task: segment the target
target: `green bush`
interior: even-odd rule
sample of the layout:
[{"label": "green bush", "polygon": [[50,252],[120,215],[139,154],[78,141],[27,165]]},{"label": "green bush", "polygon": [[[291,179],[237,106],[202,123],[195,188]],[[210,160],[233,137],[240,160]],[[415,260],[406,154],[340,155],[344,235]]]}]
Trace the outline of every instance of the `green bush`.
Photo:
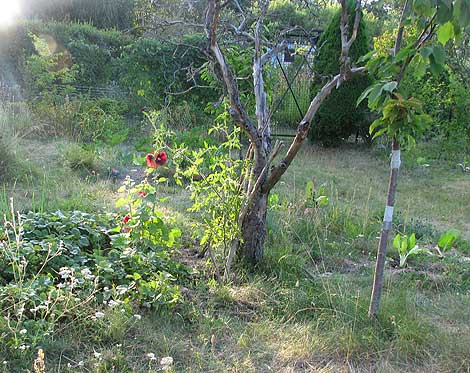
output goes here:
[{"label": "green bush", "polygon": [[129,130],[122,114],[128,110],[126,105],[116,100],[107,98],[94,99],[90,98],[80,100],[80,107],[78,115],[78,125],[80,129],[80,139],[84,141],[103,142],[109,145],[114,146],[119,144],[126,140],[129,132]]},{"label": "green bush", "polygon": [[[188,67],[198,68],[206,62],[205,57],[201,54],[200,49],[205,43],[205,37],[202,33],[189,36],[185,36],[180,43],[185,45],[184,47],[172,42],[167,42],[157,39],[141,38],[126,47],[119,62],[120,86],[129,92],[130,105],[135,111],[145,107],[152,108],[162,108],[168,98],[167,91],[178,92],[187,90],[195,84],[188,77]],[[197,102],[201,108],[201,102],[205,103],[216,99],[213,89],[198,88],[192,90],[185,95],[173,96],[169,99],[175,104],[190,97],[190,101]]]},{"label": "green bush", "polygon": [[[366,104],[362,104],[356,109],[357,99],[367,86],[371,85],[368,76],[356,76],[342,84],[339,89],[333,91],[320,107],[313,121],[311,133],[311,141],[319,141],[326,146],[332,146],[337,145],[352,134],[359,135],[368,141],[369,116]],[[316,73],[323,77],[328,77],[339,73],[339,61],[341,50],[341,39],[339,29],[341,13],[337,12],[326,30],[322,35],[318,43],[321,47],[315,60],[314,68]],[[350,51],[350,58],[353,63],[369,51],[369,45],[365,22],[361,19],[356,41],[352,45]],[[350,6],[350,24],[354,24],[354,8]],[[313,93],[318,92],[322,85],[314,85]]]},{"label": "green bush", "polygon": [[422,79],[416,79],[412,73],[406,75],[403,81],[403,89],[405,89],[408,95],[418,98],[423,104],[424,110],[432,119],[432,124],[429,129],[425,134],[426,139],[440,139],[441,147],[441,152],[444,153],[446,158],[458,159],[464,153],[470,156],[470,103],[469,88],[457,79],[454,73],[449,70],[445,70],[438,76],[428,73]]}]

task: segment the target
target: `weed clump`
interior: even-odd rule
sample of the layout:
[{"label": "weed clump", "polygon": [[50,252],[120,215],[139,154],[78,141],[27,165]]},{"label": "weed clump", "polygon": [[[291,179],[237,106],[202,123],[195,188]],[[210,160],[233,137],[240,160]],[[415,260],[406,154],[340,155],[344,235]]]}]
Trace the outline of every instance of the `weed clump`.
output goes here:
[{"label": "weed clump", "polygon": [[92,172],[97,170],[98,167],[96,153],[78,144],[70,144],[65,148],[64,152],[64,156],[65,162],[71,169],[75,170],[79,170]]}]

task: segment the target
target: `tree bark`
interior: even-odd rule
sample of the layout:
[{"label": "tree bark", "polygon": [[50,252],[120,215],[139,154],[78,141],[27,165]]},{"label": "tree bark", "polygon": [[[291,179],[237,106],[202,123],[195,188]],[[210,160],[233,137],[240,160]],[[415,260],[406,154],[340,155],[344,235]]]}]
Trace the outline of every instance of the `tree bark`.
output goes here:
[{"label": "tree bark", "polygon": [[268,193],[258,192],[252,199],[251,205],[246,214],[242,217],[241,224],[241,236],[243,241],[242,250],[243,255],[254,264],[259,262],[262,258],[264,253],[264,243],[267,235],[266,220],[268,197]]},{"label": "tree bark", "polygon": [[392,155],[390,175],[387,198],[387,202],[384,215],[379,244],[376,263],[373,286],[369,310],[369,317],[377,318],[380,305],[380,300],[383,288],[385,264],[387,249],[387,245],[391,228],[392,228],[393,215],[400,164],[400,147],[397,140],[393,138],[392,149]]}]

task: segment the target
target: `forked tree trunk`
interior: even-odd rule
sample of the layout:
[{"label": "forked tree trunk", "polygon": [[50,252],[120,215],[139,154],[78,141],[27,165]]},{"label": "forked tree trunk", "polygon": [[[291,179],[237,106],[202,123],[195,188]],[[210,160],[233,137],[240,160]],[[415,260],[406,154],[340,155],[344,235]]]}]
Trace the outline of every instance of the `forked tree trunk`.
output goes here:
[{"label": "forked tree trunk", "polygon": [[392,155],[390,175],[387,198],[387,203],[385,209],[383,223],[380,238],[376,262],[373,286],[369,310],[369,317],[376,318],[378,315],[384,279],[384,270],[387,251],[387,247],[389,236],[392,226],[393,214],[400,164],[400,147],[397,140],[393,138],[392,149]]},{"label": "forked tree trunk", "polygon": [[273,47],[265,42],[261,34],[263,21],[267,14],[269,2],[262,2],[260,15],[254,29],[254,35],[250,35],[244,30],[246,17],[242,14],[243,20],[239,27],[234,27],[235,32],[248,37],[249,42],[254,42],[255,48],[253,64],[253,81],[256,106],[256,122],[250,118],[242,101],[235,76],[218,43],[217,34],[220,12],[226,3],[219,0],[209,0],[206,10],[205,27],[208,38],[208,49],[211,60],[219,67],[214,71],[223,82],[230,105],[229,113],[234,121],[249,138],[253,159],[253,165],[248,178],[243,181],[246,203],[241,209],[238,221],[242,242],[237,239],[232,244],[226,263],[225,278],[229,278],[231,265],[236,249],[242,247],[241,252],[255,264],[262,259],[264,244],[266,237],[266,216],[269,191],[274,187],[294,159],[307,135],[312,120],[321,103],[329,96],[333,89],[337,88],[353,74],[364,71],[364,67],[354,68],[350,67],[349,50],[357,35],[361,14],[361,0],[356,1],[356,14],[350,38],[346,0],[340,0],[342,10],[341,27],[341,65],[340,73],[329,80],[311,102],[306,114],[298,126],[296,135],[284,157],[275,165],[271,165],[282,147],[283,143],[278,143],[272,148],[271,143],[270,118],[268,113],[267,100],[263,78],[263,68],[276,53],[280,53],[286,46],[286,40]]}]

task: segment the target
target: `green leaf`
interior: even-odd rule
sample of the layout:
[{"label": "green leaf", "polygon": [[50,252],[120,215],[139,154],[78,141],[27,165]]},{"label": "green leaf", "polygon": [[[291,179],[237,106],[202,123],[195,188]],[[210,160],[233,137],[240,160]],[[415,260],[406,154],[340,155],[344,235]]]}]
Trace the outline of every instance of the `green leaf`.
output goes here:
[{"label": "green leaf", "polygon": [[375,85],[372,85],[365,89],[359,97],[357,101],[356,106],[359,106],[362,101],[368,96],[373,89],[374,89]]},{"label": "green leaf", "polygon": [[439,27],[437,31],[437,37],[439,42],[443,45],[445,45],[448,41],[454,37],[454,27],[452,23],[453,22],[446,22],[446,23],[440,26]]},{"label": "green leaf", "polygon": [[436,15],[436,19],[438,23],[443,24],[451,20],[452,18],[453,10],[452,1],[450,0],[438,0],[438,4],[437,5],[438,7]]},{"label": "green leaf", "polygon": [[326,207],[329,203],[329,198],[327,196],[321,195],[323,196],[318,197],[315,201],[319,207]]},{"label": "green leaf", "polygon": [[424,76],[426,72],[427,64],[424,58],[420,55],[416,55],[414,59],[413,58],[414,76],[419,80]]},{"label": "green leaf", "polygon": [[440,75],[441,74],[443,70],[443,66],[439,64],[436,63],[432,55],[430,58],[430,69],[432,73],[436,76]]},{"label": "green leaf", "polygon": [[389,82],[382,86],[383,90],[391,93],[392,92],[397,88],[398,84],[396,81],[393,81]]},{"label": "green leaf", "polygon": [[409,240],[409,248],[412,249],[416,246],[416,237],[414,232],[410,237]]},{"label": "green leaf", "polygon": [[433,50],[433,48],[431,47],[422,47],[420,51],[422,57],[426,59],[427,58],[432,54]]},{"label": "green leaf", "polygon": [[433,56],[434,58],[436,63],[442,65],[445,63],[445,51],[443,47],[438,45],[437,45],[433,47],[432,57]]},{"label": "green leaf", "polygon": [[433,8],[431,0],[414,0],[413,3],[413,9],[418,15],[427,16],[431,16],[433,11]]},{"label": "green leaf", "polygon": [[455,2],[453,14],[455,19],[456,19],[461,27],[466,27],[470,25],[470,0],[456,0]]},{"label": "green leaf", "polygon": [[408,242],[407,244],[406,236],[405,239],[402,240],[401,245],[401,252],[403,253],[407,252],[408,246]]},{"label": "green leaf", "polygon": [[394,239],[393,241],[393,245],[399,252],[399,250],[401,246],[400,241],[401,243],[401,238],[399,234],[397,234]]},{"label": "green leaf", "polygon": [[455,241],[460,237],[460,233],[459,231],[454,229],[450,229],[442,234],[438,242],[438,247],[443,251],[447,250],[447,249],[451,248]]},{"label": "green leaf", "polygon": [[383,87],[382,84],[378,84],[374,86],[374,87],[371,91],[368,97],[368,99],[369,107],[372,109],[376,108],[378,105],[379,100],[381,95],[383,91]]}]

